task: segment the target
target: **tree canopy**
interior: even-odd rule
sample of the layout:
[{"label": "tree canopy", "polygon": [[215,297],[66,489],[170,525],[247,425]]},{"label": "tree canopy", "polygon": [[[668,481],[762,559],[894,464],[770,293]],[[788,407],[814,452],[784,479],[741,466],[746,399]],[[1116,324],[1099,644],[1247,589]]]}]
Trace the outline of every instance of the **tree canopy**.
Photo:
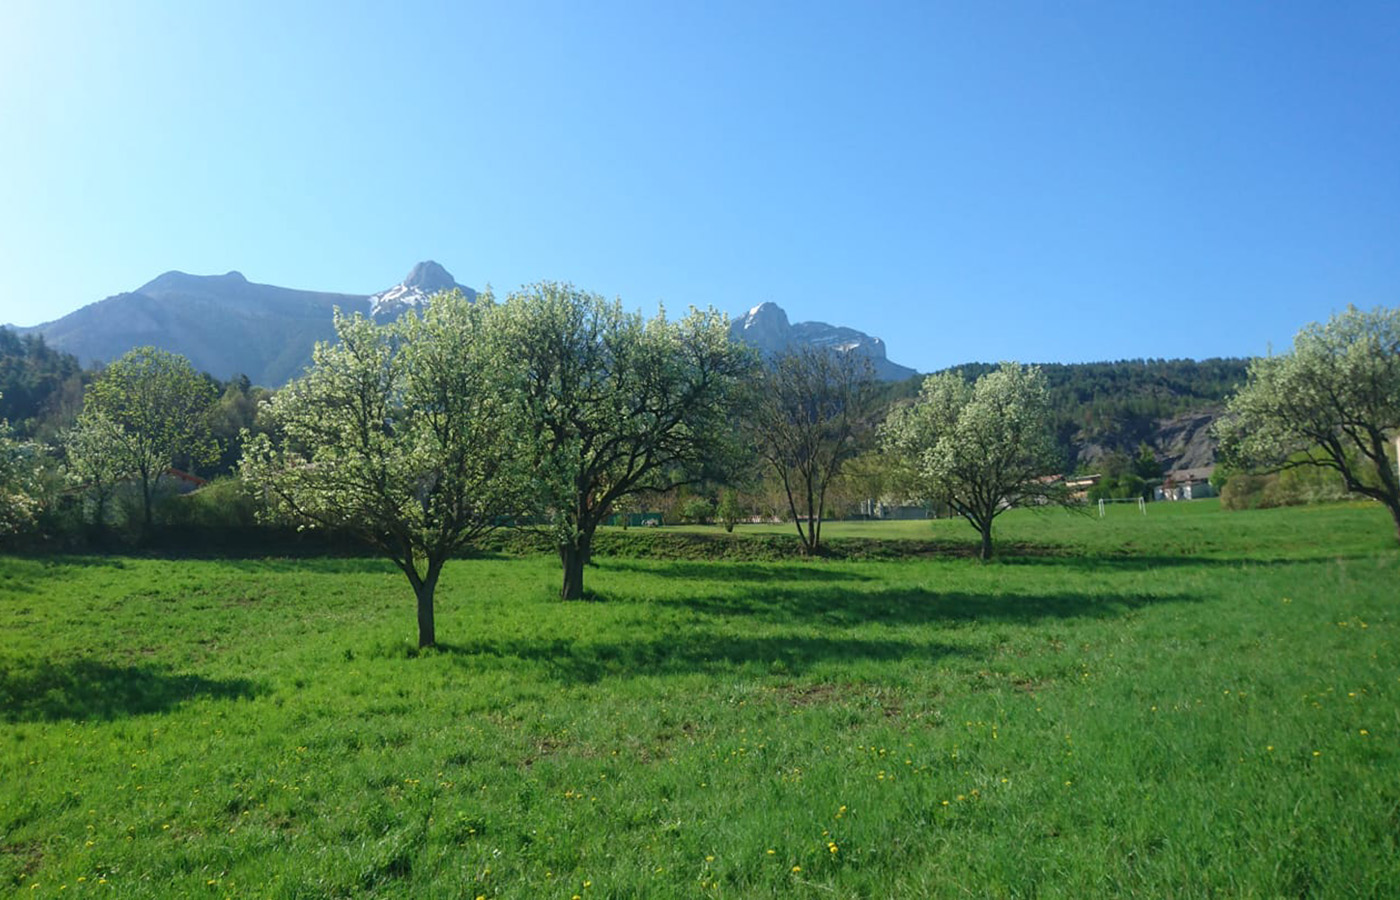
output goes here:
[{"label": "tree canopy", "polygon": [[388,556],[408,579],[416,595],[420,647],[436,644],[434,594],[445,561],[515,510],[520,488],[515,464],[518,433],[502,379],[505,368],[489,332],[494,305],[489,295],[472,303],[456,292],[435,297],[421,316],[411,311],[392,324],[380,325],[360,315],[336,317],[337,344],[318,344],[307,375],[275,394],[263,407],[271,433],[247,436],[240,472],[250,484],[265,489],[275,509],[306,525],[353,532]]},{"label": "tree canopy", "polygon": [[1061,459],[1056,451],[1044,378],[1039,369],[1009,362],[969,383],[957,371],[928,376],[915,403],[893,411],[883,430],[887,449],[908,459],[916,480],[929,498],[946,504],[978,530],[981,537],[980,557],[985,560],[992,556],[992,521],[1005,510],[1020,505],[1064,501],[1066,494],[1058,476]]},{"label": "tree canopy", "polygon": [[102,466],[138,480],[141,490],[145,526],[149,529],[153,522],[153,501],[158,480],[167,468],[180,464],[191,466],[212,458],[218,450],[209,429],[208,414],[215,392],[209,380],[196,372],[186,358],[152,347],[140,347],[128,352],[105,369],[87,388],[79,429],[103,426],[101,437],[84,444],[86,450],[110,457]]},{"label": "tree canopy", "polygon": [[573,600],[583,595],[583,567],[589,560],[594,532],[619,501],[634,494],[695,483],[726,468],[737,452],[731,418],[753,361],[749,350],[729,340],[727,317],[715,310],[693,310],[679,321],[668,320],[663,312],[650,319],[623,310],[621,304],[564,284],[543,282],[511,295],[504,304],[500,337],[507,349],[501,354],[514,382],[515,408],[535,489],[536,514],[548,521],[563,567],[562,597]]},{"label": "tree canopy", "polygon": [[35,521],[42,506],[41,447],[35,443],[14,439],[7,419],[0,419],[0,536],[22,531]]},{"label": "tree canopy", "polygon": [[1299,332],[1289,353],[1257,359],[1249,366],[1247,383],[1229,401],[1226,417],[1216,426],[1222,455],[1229,464],[1245,469],[1278,471],[1299,466],[1331,468],[1341,474],[1348,490],[1383,502],[1392,514],[1400,537],[1400,480],[1396,473],[1392,445],[1400,425],[1400,308],[1377,308],[1368,312],[1350,307],[1324,324],[1311,323]]}]

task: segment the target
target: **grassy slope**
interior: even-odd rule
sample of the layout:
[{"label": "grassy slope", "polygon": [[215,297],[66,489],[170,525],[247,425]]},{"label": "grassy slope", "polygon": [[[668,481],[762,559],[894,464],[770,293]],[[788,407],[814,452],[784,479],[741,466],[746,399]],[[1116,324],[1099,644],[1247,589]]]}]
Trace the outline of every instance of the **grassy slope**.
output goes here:
[{"label": "grassy slope", "polygon": [[[990,566],[936,556],[896,562],[670,562],[606,557],[588,579],[604,603],[559,603],[556,564],[546,557],[460,561],[448,568],[439,594],[441,651],[412,654],[412,598],[404,578],[379,560],[183,562],[135,559],[0,560],[0,891],[118,896],[859,897],[992,895],[1387,896],[1400,879],[1400,669],[1395,600],[1400,564],[1381,510],[1348,506],[1229,514],[1201,504],[1111,509],[1109,518],[1021,513],[1003,516],[998,538],[1019,551]],[[976,534],[957,522],[836,526],[841,531],[971,544]]]}]

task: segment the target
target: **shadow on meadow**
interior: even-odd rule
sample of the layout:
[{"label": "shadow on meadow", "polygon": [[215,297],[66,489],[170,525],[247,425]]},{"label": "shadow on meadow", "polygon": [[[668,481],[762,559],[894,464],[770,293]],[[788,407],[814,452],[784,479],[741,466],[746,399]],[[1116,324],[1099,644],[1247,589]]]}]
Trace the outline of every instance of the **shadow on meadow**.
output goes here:
[{"label": "shadow on meadow", "polygon": [[1217,568],[1274,567],[1313,562],[1330,562],[1340,559],[1365,559],[1367,554],[1324,555],[1319,557],[1243,554],[1224,556],[1207,556],[1193,555],[1193,551],[1184,551],[1179,555],[1157,554],[1146,555],[1126,550],[1121,553],[1057,557],[1009,556],[997,560],[997,564],[1012,566],[1056,567],[1085,573],[1102,572],[1144,572],[1160,569],[1191,567]]},{"label": "shadow on meadow", "polygon": [[439,644],[436,651],[456,656],[465,665],[479,664],[487,658],[516,659],[542,667],[549,676],[567,683],[593,683],[605,677],[627,677],[708,673],[718,674],[749,666],[798,675],[818,664],[840,661],[923,659],[930,662],[952,655],[966,655],[965,649],[942,643],[880,639],[837,638],[787,634],[758,637],[698,632],[691,633],[648,640],[591,642],[562,639],[486,639],[460,644]]},{"label": "shadow on meadow", "polygon": [[24,670],[0,669],[0,716],[8,722],[106,719],[166,712],[182,703],[201,697],[220,699],[252,698],[261,691],[248,679],[217,680],[189,674],[173,674],[158,666],[119,666],[83,659],[56,663],[45,661],[34,668]]},{"label": "shadow on meadow", "polygon": [[647,575],[704,581],[712,580],[778,583],[809,582],[829,583],[846,582],[867,582],[875,580],[875,576],[810,562],[785,564],[765,563],[719,563],[699,561],[642,561],[627,559],[610,558],[599,562],[607,570],[634,572]]},{"label": "shadow on meadow", "polygon": [[918,588],[898,588],[870,591],[776,585],[749,589],[733,594],[706,594],[649,601],[691,609],[708,615],[750,617],[777,624],[853,626],[868,623],[907,625],[974,622],[1012,624],[1031,624],[1053,619],[1106,618],[1165,603],[1199,602],[1201,598],[1189,594],[1136,595],[1093,595],[1081,593],[1034,594],[978,594],[962,592],[941,592]]}]

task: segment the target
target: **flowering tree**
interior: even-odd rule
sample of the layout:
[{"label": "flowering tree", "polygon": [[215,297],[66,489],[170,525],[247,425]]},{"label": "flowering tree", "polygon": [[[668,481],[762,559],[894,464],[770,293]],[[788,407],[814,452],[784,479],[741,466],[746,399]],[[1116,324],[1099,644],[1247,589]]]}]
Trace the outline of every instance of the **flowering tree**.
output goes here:
[{"label": "flowering tree", "polygon": [[729,340],[727,319],[716,310],[693,311],[680,321],[669,321],[663,313],[649,320],[623,310],[621,304],[564,284],[542,283],[512,295],[504,305],[500,355],[515,384],[516,412],[533,482],[536,514],[548,520],[563,567],[562,598],[575,600],[583,595],[583,575],[597,527],[624,498],[696,482],[727,469],[737,451],[730,420],[752,362],[749,351]]},{"label": "flowering tree", "polygon": [[139,347],[116,359],[87,389],[79,430],[87,429],[92,439],[84,445],[85,452],[107,457],[91,464],[135,478],[141,488],[145,526],[149,529],[153,522],[154,493],[160,476],[180,458],[197,464],[214,459],[217,449],[209,428],[208,413],[216,395],[212,384],[196,372],[185,357],[152,347]]},{"label": "flowering tree", "polygon": [[1301,466],[1331,468],[1341,475],[1348,490],[1381,501],[1390,511],[1400,537],[1400,485],[1391,448],[1400,426],[1400,309],[1378,308],[1369,312],[1350,307],[1324,324],[1310,324],[1298,333],[1290,353],[1256,359],[1250,365],[1246,384],[1229,400],[1226,414],[1215,428],[1224,460],[1239,468],[1276,471]]},{"label": "flowering tree", "polygon": [[456,292],[435,297],[421,317],[412,311],[390,325],[380,325],[361,316],[335,318],[339,343],[317,345],[309,372],[262,404],[272,434],[247,436],[240,474],[250,483],[265,490],[277,509],[306,525],[353,532],[385,553],[408,578],[416,596],[419,647],[435,645],[435,590],[446,561],[512,511],[518,492],[514,428],[500,375],[503,368],[488,333],[495,308],[488,295],[472,303]]},{"label": "flowering tree", "polygon": [[32,525],[42,506],[42,461],[39,444],[16,440],[11,436],[8,422],[0,418],[0,535],[17,533]]},{"label": "flowering tree", "polygon": [[1053,477],[1061,466],[1053,435],[1047,390],[1040,369],[1007,362],[970,385],[959,371],[928,375],[914,404],[894,411],[883,430],[887,448],[907,459],[916,482],[932,499],[943,502],[977,529],[981,538],[979,557],[985,561],[992,556],[993,519],[1004,511],[1018,505],[1068,501],[1062,481]]}]

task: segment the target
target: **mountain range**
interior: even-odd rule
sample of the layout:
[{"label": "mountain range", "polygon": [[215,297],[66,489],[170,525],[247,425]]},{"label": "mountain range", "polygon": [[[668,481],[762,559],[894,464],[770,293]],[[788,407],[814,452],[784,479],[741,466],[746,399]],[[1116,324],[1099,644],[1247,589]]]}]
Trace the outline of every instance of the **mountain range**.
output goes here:
[{"label": "mountain range", "polygon": [[[308,366],[316,342],[334,340],[333,309],[389,321],[440,291],[458,289],[473,300],[477,295],[434,261],[419,262],[398,285],[367,295],[300,290],[249,282],[240,272],[203,276],[169,271],[135,290],[110,296],[54,321],[15,331],[41,334],[48,346],[77,356],[84,365],[114,360],[134,347],[149,345],[186,356],[197,369],[226,380],[243,373],[254,383],[275,388],[298,376]],[[804,344],[857,353],[870,359],[878,377],[889,381],[912,377],[916,371],[887,360],[883,340],[849,328],[817,322],[790,323],[785,312],[774,303],[763,303],[731,322],[731,335],[769,353]]]}]

